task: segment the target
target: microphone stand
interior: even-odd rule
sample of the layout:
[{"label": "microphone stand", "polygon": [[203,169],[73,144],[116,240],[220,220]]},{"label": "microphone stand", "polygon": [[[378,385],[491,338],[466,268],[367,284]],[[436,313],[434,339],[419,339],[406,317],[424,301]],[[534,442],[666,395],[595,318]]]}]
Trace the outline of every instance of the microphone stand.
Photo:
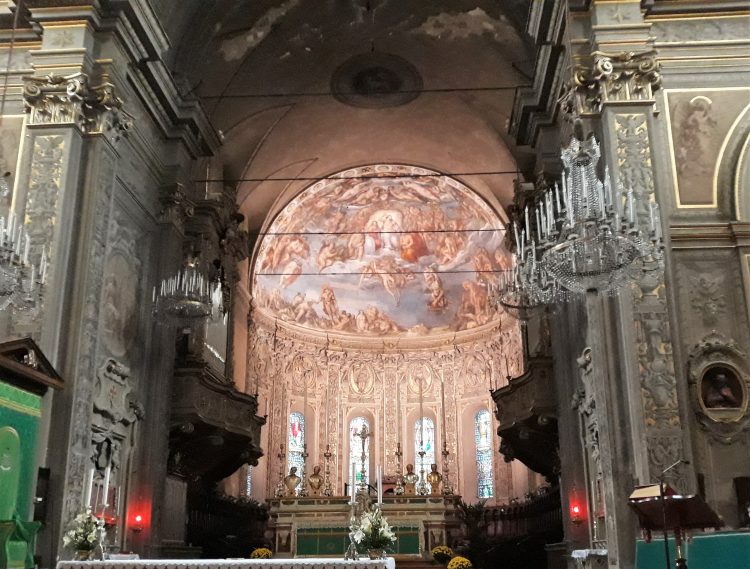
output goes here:
[{"label": "microphone stand", "polygon": [[[666,569],[671,569],[671,564],[668,541],[667,512],[665,500],[665,474],[680,464],[689,464],[688,460],[680,459],[662,471],[659,477],[659,484],[663,526],[664,545],[666,565]],[[684,559],[681,558],[679,545],[678,544],[680,529],[676,527],[675,534],[676,556],[677,554],[676,565],[677,569],[688,569]]]}]

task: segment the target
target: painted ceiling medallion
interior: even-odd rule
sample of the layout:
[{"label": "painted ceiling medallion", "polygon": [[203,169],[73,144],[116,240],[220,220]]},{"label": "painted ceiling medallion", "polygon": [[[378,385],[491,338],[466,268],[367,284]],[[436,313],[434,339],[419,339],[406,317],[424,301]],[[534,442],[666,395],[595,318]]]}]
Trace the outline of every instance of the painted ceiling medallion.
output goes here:
[{"label": "painted ceiling medallion", "polygon": [[377,165],[350,169],[326,180],[318,181],[290,202],[268,228],[255,261],[254,296],[258,308],[275,318],[319,331],[370,336],[419,336],[467,330],[488,324],[497,317],[490,305],[487,290],[497,271],[509,267],[510,258],[503,246],[503,224],[492,209],[471,190],[458,181],[419,167],[396,165]]},{"label": "painted ceiling medallion", "polygon": [[416,68],[406,60],[396,55],[375,52],[356,55],[346,61],[335,70],[331,82],[331,89],[336,99],[345,104],[356,107],[375,108],[383,108],[403,105],[410,102],[418,97],[423,85],[422,79]]}]

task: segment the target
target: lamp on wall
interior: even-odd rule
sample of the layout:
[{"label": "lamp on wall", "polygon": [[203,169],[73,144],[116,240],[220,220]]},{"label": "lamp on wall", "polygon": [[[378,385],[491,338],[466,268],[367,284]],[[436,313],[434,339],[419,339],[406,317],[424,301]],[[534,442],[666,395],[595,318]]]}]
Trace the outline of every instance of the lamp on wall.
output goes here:
[{"label": "lamp on wall", "polygon": [[139,533],[144,529],[143,522],[143,518],[141,514],[136,514],[133,519],[133,523],[131,528],[134,532]]}]

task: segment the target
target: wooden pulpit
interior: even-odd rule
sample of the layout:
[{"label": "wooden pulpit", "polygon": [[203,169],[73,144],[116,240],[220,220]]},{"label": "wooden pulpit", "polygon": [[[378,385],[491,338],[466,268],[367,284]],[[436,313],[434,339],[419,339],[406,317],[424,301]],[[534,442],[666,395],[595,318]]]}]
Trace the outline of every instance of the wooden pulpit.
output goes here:
[{"label": "wooden pulpit", "polygon": [[62,381],[35,343],[29,338],[0,343],[0,467],[0,554],[0,569],[29,569],[35,566],[33,556],[36,536],[41,524],[30,520],[36,474],[37,435],[42,411],[42,397],[49,388],[62,388]]}]

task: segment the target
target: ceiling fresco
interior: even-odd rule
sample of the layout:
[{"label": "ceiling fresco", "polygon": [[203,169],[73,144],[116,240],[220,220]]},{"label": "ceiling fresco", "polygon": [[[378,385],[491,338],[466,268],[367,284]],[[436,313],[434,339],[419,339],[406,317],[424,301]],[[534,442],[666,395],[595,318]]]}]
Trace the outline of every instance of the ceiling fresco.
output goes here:
[{"label": "ceiling fresco", "polygon": [[256,258],[253,285],[256,306],[273,317],[317,330],[373,336],[420,335],[462,331],[489,323],[496,315],[488,301],[487,286],[496,270],[509,266],[509,256],[503,246],[503,223],[481,198],[458,181],[421,168],[397,165],[378,165],[351,169],[314,184],[289,203],[267,229]]}]

